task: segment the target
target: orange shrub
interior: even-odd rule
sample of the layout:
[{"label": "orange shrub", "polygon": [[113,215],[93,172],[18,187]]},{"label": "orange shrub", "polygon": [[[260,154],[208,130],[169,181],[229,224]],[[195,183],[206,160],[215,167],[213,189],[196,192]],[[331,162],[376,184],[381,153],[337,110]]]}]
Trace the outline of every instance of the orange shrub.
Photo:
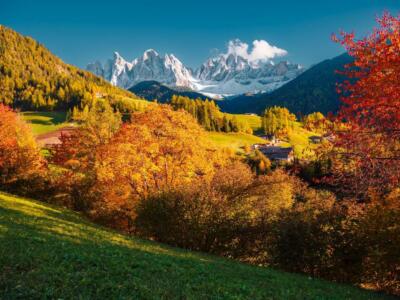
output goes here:
[{"label": "orange shrub", "polygon": [[43,170],[44,162],[40,154],[40,150],[37,145],[30,128],[19,116],[18,114],[2,104],[0,104],[0,184],[4,186],[16,184],[18,181],[31,179]]}]

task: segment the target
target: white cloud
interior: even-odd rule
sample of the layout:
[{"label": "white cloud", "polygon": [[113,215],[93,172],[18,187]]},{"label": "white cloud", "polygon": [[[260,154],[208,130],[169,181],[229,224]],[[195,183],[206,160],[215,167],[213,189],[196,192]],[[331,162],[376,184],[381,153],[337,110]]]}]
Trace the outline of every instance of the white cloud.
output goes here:
[{"label": "white cloud", "polygon": [[227,55],[232,54],[240,56],[249,60],[249,61],[268,60],[278,57],[287,55],[287,51],[270,44],[264,40],[254,40],[252,44],[252,48],[249,52],[249,44],[242,42],[238,39],[229,41],[228,46],[228,50]]}]

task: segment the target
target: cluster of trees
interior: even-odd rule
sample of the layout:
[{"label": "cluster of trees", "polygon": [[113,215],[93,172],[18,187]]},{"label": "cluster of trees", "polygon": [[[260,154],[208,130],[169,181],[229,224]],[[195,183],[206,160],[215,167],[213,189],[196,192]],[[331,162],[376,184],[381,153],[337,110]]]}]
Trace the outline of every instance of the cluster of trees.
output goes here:
[{"label": "cluster of trees", "polygon": [[318,112],[314,112],[303,117],[302,120],[303,125],[305,129],[322,134],[327,132],[329,129],[331,125],[331,123],[322,113]]},{"label": "cluster of trees", "polygon": [[135,97],[132,93],[125,91],[113,86],[102,79],[65,63],[36,41],[29,37],[25,37],[10,29],[0,25],[0,101],[9,106],[16,108],[38,110],[48,110],[59,109],[66,110],[78,105],[82,102],[89,102],[100,95],[103,97],[110,97],[111,94],[114,99],[129,97]]},{"label": "cluster of trees", "polygon": [[[294,177],[280,170],[276,170],[266,175],[254,176],[247,166],[240,163],[233,163],[216,173],[211,184],[202,183],[153,195],[139,202],[137,209],[137,216],[134,223],[138,231],[142,236],[189,249],[209,252],[260,265],[269,265],[289,271],[303,273],[336,281],[357,284],[361,284],[399,294],[399,275],[397,269],[400,263],[400,250],[400,227],[392,225],[398,223],[400,212],[398,207],[383,204],[383,200],[362,206],[354,201],[340,202],[329,192],[311,189]],[[399,194],[395,193],[384,199],[398,200]]]},{"label": "cluster of trees", "polygon": [[243,122],[241,122],[235,117],[221,112],[219,108],[214,101],[198,99],[194,100],[184,96],[174,95],[171,99],[170,103],[176,110],[181,109],[186,111],[196,118],[200,125],[209,131],[228,132],[241,132],[252,133],[252,129],[248,125]]},{"label": "cluster of trees", "polygon": [[95,108],[89,110],[80,130],[62,138],[62,143],[51,151],[52,162],[68,170],[63,176],[69,178],[71,185],[65,184],[64,188],[86,192],[65,193],[66,197],[63,203],[71,203],[72,207],[82,207],[87,208],[95,219],[112,220],[116,226],[128,231],[134,230],[128,224],[132,223],[136,213],[134,208],[137,201],[168,188],[172,188],[183,185],[189,185],[196,180],[208,180],[217,167],[224,164],[230,153],[210,148],[207,142],[204,130],[199,126],[194,118],[184,111],[177,112],[167,105],[155,105],[143,112],[132,113],[130,121],[125,123],[121,126],[121,114],[113,112],[106,102]]},{"label": "cluster of trees", "polygon": [[288,133],[292,128],[293,124],[296,120],[296,116],[294,114],[290,113],[288,109],[283,107],[273,106],[274,107],[267,108],[261,116],[262,120],[262,127],[265,133],[271,135],[283,135]]}]

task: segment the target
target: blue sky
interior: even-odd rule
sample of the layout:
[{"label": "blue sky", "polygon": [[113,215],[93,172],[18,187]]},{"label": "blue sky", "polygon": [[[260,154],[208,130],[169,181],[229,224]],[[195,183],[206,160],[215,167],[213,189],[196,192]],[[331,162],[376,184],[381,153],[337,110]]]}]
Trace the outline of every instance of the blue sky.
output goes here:
[{"label": "blue sky", "polygon": [[148,48],[153,48],[162,53],[173,53],[188,66],[196,67],[206,59],[216,48],[224,52],[229,41],[237,38],[251,46],[254,40],[265,40],[269,43],[287,51],[285,59],[308,66],[341,53],[342,49],[330,40],[331,33],[342,29],[363,35],[370,31],[375,23],[374,18],[386,9],[397,15],[400,11],[400,0],[292,1],[287,0],[263,1],[223,1],[213,0],[191,1],[116,1],[81,1],[0,0],[0,24],[8,26],[21,33],[37,39],[66,62],[82,67],[88,63],[97,59],[102,60],[111,57],[114,51],[118,51],[124,58],[131,60],[140,55]]}]

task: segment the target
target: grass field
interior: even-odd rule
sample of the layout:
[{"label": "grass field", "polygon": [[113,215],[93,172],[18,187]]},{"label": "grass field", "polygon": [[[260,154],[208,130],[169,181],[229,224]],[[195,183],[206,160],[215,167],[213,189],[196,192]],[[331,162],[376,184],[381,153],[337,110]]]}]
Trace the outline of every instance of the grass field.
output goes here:
[{"label": "grass field", "polygon": [[287,145],[291,145],[294,149],[295,156],[298,158],[308,158],[314,156],[314,150],[318,145],[310,142],[309,137],[316,135],[320,135],[309,131],[303,128],[300,123],[296,122],[292,131],[288,135]]},{"label": "grass field", "polygon": [[250,146],[257,143],[265,143],[265,140],[259,137],[253,135],[242,133],[229,133],[211,132],[207,132],[208,137],[213,143],[219,147],[224,148],[229,148],[235,151],[241,152],[243,147],[247,145]]},{"label": "grass field", "polygon": [[88,222],[77,213],[31,200],[0,193],[0,299],[168,299],[391,299],[387,296],[373,293],[349,286],[336,284],[299,275],[286,273],[267,268],[251,266],[212,256],[173,248],[160,244],[122,235]]},{"label": "grass field", "polygon": [[60,128],[67,126],[66,119],[66,112],[22,112],[22,116],[25,121],[29,122],[32,128],[34,135],[38,135],[54,131]]},{"label": "grass field", "polygon": [[237,114],[229,114],[230,116],[235,117],[237,118],[239,122],[247,123],[249,126],[250,127],[253,129],[254,133],[259,132],[261,128],[261,117],[256,115]]},{"label": "grass field", "polygon": [[[294,148],[295,156],[299,158],[304,158],[309,157],[313,155],[313,149],[315,149],[316,145],[310,142],[309,137],[313,135],[318,135],[303,128],[299,122],[296,122],[292,131],[289,133],[287,138],[281,145],[286,147],[291,146]],[[235,149],[239,148],[245,144],[262,143],[266,141],[261,140],[256,137],[251,137],[247,135],[243,136],[243,135],[230,136],[225,134],[211,134],[211,138],[219,144],[226,147],[232,142],[232,146],[231,148]],[[261,118],[255,115],[235,114],[231,114],[231,116],[235,116],[239,121],[246,123],[253,129],[254,133],[260,134],[264,133],[261,130]]]}]

